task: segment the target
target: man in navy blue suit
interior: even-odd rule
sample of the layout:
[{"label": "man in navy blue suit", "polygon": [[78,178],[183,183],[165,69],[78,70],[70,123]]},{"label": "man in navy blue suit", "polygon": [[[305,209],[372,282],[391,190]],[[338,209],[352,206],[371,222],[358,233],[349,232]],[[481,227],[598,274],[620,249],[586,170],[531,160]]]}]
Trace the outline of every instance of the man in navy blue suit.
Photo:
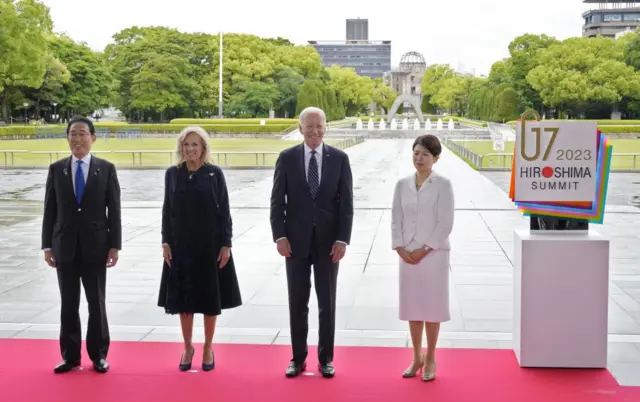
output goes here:
[{"label": "man in navy blue suit", "polygon": [[352,175],[349,158],[345,152],[323,143],[323,138],[326,127],[326,115],[321,109],[311,107],[301,111],[299,127],[304,137],[303,143],[281,152],[276,163],[272,188],[270,216],[273,239],[276,243],[278,252],[285,258],[288,288],[290,324],[293,356],[286,371],[286,377],[296,377],[306,369],[308,322],[308,307],[311,285],[310,277],[312,264],[319,312],[319,341],[318,350],[319,370],[325,378],[332,378],[336,372],[333,363],[336,305],[336,291],[339,262],[344,256],[351,237],[353,218],[353,202]]}]

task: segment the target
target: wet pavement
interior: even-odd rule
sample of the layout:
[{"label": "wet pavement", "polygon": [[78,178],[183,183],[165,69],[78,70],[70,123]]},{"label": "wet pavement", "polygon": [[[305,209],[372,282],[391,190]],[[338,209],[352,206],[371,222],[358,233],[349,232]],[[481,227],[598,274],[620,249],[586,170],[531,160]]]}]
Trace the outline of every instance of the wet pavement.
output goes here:
[{"label": "wet pavement", "polygon": [[[452,320],[443,324],[439,347],[510,348],[513,322],[512,278],[513,230],[527,227],[527,223],[507,197],[498,172],[477,173],[446,149],[436,168],[453,181],[456,198],[456,221],[452,236],[451,302]],[[356,213],[352,242],[340,267],[337,308],[336,344],[408,347],[407,324],[398,320],[397,257],[390,249],[390,206],[394,185],[399,178],[412,172],[410,147],[412,140],[369,140],[348,150],[353,168]],[[59,299],[55,273],[45,265],[39,247],[42,199],[46,170],[17,171],[0,171],[0,337],[45,338],[55,339],[58,335]],[[272,244],[268,215],[272,171],[227,170],[235,232],[234,252],[245,305],[226,312],[218,319],[217,342],[289,344],[287,296],[284,263]],[[181,341],[178,317],[168,316],[156,304],[161,269],[160,216],[163,188],[163,170],[121,170],[119,174],[123,192],[124,247],[119,265],[109,271],[107,296],[109,316],[113,340]],[[630,173],[611,187],[619,186],[610,199],[605,224],[594,228],[611,238],[611,272],[609,314],[609,369],[622,385],[640,384],[640,210],[625,203],[624,187],[634,180]],[[313,296],[310,305],[310,344],[317,341],[317,307]],[[196,320],[195,341],[202,341],[201,320]],[[83,300],[82,317],[86,324],[86,307]]]}]

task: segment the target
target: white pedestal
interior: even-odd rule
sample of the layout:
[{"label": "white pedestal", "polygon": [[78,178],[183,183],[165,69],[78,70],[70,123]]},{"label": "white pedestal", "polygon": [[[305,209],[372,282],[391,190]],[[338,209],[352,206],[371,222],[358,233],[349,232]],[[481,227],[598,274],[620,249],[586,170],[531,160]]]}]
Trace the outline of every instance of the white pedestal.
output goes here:
[{"label": "white pedestal", "polygon": [[609,282],[609,240],[594,231],[538,231],[520,230],[515,232],[514,241],[514,310],[513,349],[521,367],[600,368],[605,368],[607,363],[608,310]]}]

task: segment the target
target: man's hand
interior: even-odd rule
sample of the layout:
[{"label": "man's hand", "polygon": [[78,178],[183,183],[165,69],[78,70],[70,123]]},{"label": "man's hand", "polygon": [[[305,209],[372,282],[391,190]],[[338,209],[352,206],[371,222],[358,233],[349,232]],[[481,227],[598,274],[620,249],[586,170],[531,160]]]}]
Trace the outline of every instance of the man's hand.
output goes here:
[{"label": "man's hand", "polygon": [[417,263],[411,255],[407,250],[401,247],[397,247],[399,248],[396,248],[396,251],[400,257],[404,261],[408,264],[414,265],[417,264]]},{"label": "man's hand", "polygon": [[171,249],[169,245],[165,243],[165,244],[162,245],[163,253],[163,258],[165,262],[170,268],[172,259],[172,254]]},{"label": "man's hand", "polygon": [[219,268],[221,269],[225,267],[229,260],[231,255],[231,248],[229,247],[223,246],[220,251],[218,256],[217,261],[219,261]]},{"label": "man's hand", "polygon": [[414,260],[416,264],[418,263],[431,252],[431,249],[419,248],[421,249],[417,249],[410,253],[410,257]]},{"label": "man's hand", "polygon": [[44,251],[44,259],[47,264],[51,267],[56,268],[56,263],[55,258],[52,251],[51,250],[48,250]]},{"label": "man's hand", "polygon": [[330,254],[332,257],[332,261],[334,264],[339,262],[344,256],[346,252],[346,245],[343,243],[339,242],[335,242],[333,246]]},{"label": "man's hand", "polygon": [[288,239],[284,238],[277,241],[277,250],[280,255],[287,258],[291,257],[291,247],[289,242]]},{"label": "man's hand", "polygon": [[113,248],[109,250],[107,260],[107,267],[110,268],[114,267],[117,264],[119,256],[119,250]]}]

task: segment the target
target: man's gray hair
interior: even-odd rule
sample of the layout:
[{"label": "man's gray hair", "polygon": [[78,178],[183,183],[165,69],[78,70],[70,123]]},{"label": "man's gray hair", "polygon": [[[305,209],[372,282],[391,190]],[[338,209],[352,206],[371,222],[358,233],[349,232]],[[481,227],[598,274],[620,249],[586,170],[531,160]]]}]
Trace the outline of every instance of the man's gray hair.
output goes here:
[{"label": "man's gray hair", "polygon": [[302,110],[302,111],[299,116],[299,121],[300,125],[303,125],[304,121],[304,117],[305,118],[307,114],[319,114],[322,118],[325,124],[325,126],[327,121],[325,112],[320,108],[311,106]]}]

